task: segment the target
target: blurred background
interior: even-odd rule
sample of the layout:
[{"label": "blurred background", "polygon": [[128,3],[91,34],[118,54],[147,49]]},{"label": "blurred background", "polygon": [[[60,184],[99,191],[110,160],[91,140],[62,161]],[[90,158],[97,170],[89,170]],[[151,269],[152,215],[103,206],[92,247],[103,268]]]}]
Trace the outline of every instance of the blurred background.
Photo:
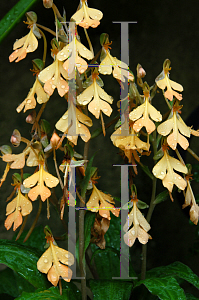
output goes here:
[{"label": "blurred background", "polygon": [[[88,6],[101,10],[104,15],[100,25],[95,29],[89,29],[88,33],[93,45],[96,54],[100,48],[99,37],[101,33],[108,33],[112,44],[111,54],[120,59],[121,40],[120,35],[121,29],[119,24],[113,24],[112,21],[137,21],[137,24],[129,24],[129,56],[130,68],[136,75],[136,67],[139,62],[146,71],[145,79],[150,86],[154,84],[154,80],[161,73],[163,63],[166,58],[170,59],[172,69],[170,73],[171,79],[179,83],[184,87],[182,105],[182,119],[192,121],[188,125],[194,124],[194,130],[199,128],[198,108],[199,104],[198,94],[199,90],[198,78],[199,62],[198,50],[199,42],[199,26],[198,17],[199,1],[152,1],[130,1],[124,0],[120,1],[90,0]],[[193,251],[197,234],[197,227],[189,224],[188,210],[182,210],[181,207],[184,201],[182,193],[174,193],[174,204],[170,199],[156,206],[152,219],[150,233],[154,239],[148,242],[148,268],[169,264],[177,260],[186,264],[199,275],[198,269],[199,255]],[[1,85],[0,102],[0,145],[10,144],[10,137],[14,129],[18,129],[23,137],[30,138],[31,125],[26,124],[25,119],[29,112],[17,114],[16,108],[26,97],[34,82],[32,72],[28,71],[32,68],[31,59],[42,58],[43,42],[39,39],[39,48],[33,53],[28,54],[26,58],[18,63],[9,63],[8,57],[12,52],[13,43],[29,32],[25,24],[21,21],[5,39],[0,46],[0,81]],[[112,165],[123,163],[118,150],[109,139],[114,130],[113,126],[108,129],[105,137],[100,136],[90,142],[89,158],[98,150],[93,165],[99,167],[98,175],[102,177],[98,181],[98,187],[102,190],[111,194],[116,197],[120,197],[120,168]],[[51,123],[53,132],[55,124],[67,109],[67,102],[58,95],[55,91],[48,104],[42,117]],[[0,193],[0,238],[12,238],[13,233],[11,229],[7,232],[4,226],[5,216],[6,199],[11,193],[14,188],[10,185],[12,172],[11,170],[8,178],[1,188]],[[151,180],[138,168],[138,174],[134,182],[137,187],[139,200],[149,203],[151,195]],[[37,13],[38,23],[55,30],[53,10],[45,9],[41,0],[32,9]],[[114,98],[112,119],[117,113],[117,102],[120,98],[120,88],[116,80],[109,76],[101,76],[104,82],[105,91]],[[80,1],[72,1],[54,0],[61,13],[65,7],[67,20],[74,14]],[[136,271],[139,272],[141,261],[141,245],[137,242],[130,251]],[[166,106],[163,102],[163,97],[161,91],[154,99],[153,104],[163,115],[166,111]],[[0,18],[2,18],[17,1],[0,1]],[[199,154],[199,140],[195,137],[190,140],[190,147]],[[38,224],[51,224],[51,220],[46,219],[46,207],[44,203],[43,208],[43,218],[40,217]],[[88,47],[83,28],[78,28],[79,34],[85,46]],[[191,156],[184,153],[187,163],[197,163]],[[38,204],[34,203],[35,209],[29,219],[29,224],[34,219]],[[79,140],[77,151],[82,154],[83,142]],[[0,177],[3,173],[6,164],[0,161]],[[199,194],[198,182],[193,184],[195,193]],[[53,63],[49,51],[46,65]],[[163,191],[162,183],[158,180],[158,192]],[[95,120],[93,129],[100,126],[100,120]],[[46,33],[49,50],[51,37],[49,33]],[[13,149],[13,153],[18,153],[23,147]],[[148,157],[143,157],[143,163],[147,163]],[[27,168],[27,172],[32,173],[31,168]],[[110,121],[105,116],[105,122]],[[22,21],[26,20],[25,15]],[[149,160],[152,161],[152,154]]]}]

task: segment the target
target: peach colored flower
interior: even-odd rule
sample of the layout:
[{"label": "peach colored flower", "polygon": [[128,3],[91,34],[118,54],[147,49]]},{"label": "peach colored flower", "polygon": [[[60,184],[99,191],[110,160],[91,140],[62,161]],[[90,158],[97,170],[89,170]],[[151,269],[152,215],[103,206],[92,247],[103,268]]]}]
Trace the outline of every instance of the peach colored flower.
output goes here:
[{"label": "peach colored flower", "polygon": [[[124,235],[124,240],[126,244],[130,247],[132,247],[137,237],[139,241],[139,242],[143,244],[146,244],[151,237],[147,232],[151,229],[150,225],[137,207],[137,200],[133,201],[133,207],[131,211],[128,215],[126,222],[123,228],[124,232],[126,232]],[[133,228],[129,229],[130,228],[133,223]]]},{"label": "peach colored flower", "polygon": [[178,83],[175,82],[169,79],[169,73],[167,69],[161,73],[155,80],[157,85],[160,89],[165,90],[166,87],[168,89],[164,92],[164,96],[171,101],[173,100],[173,96],[175,96],[178,100],[182,100],[182,95],[175,91],[173,90],[176,90],[182,92],[183,90],[183,86]]},{"label": "peach colored flower", "polygon": [[[39,195],[41,196],[41,200],[44,201],[49,197],[50,197],[51,193],[47,186],[51,188],[57,186],[57,185],[59,182],[59,180],[55,177],[49,173],[44,170],[43,164],[41,164],[40,167],[39,171],[27,178],[23,181],[23,184],[25,188],[31,188],[31,189],[28,194],[29,198],[33,201],[35,201]],[[46,187],[44,184],[45,181]]]},{"label": "peach colored flower", "polygon": [[37,101],[39,104],[46,103],[49,99],[49,95],[46,93],[45,92],[42,86],[37,77],[36,78],[35,82],[33,86],[30,90],[27,97],[26,98],[16,109],[19,114],[24,107],[24,112],[25,112],[29,109],[34,109],[36,106],[35,93],[37,96]]},{"label": "peach colored flower", "polygon": [[89,102],[88,109],[98,120],[100,115],[100,111],[101,111],[108,116],[110,116],[112,112],[112,108],[111,107],[108,103],[112,104],[113,100],[112,97],[107,94],[97,83],[95,74],[93,74],[92,79],[93,83],[82,92],[77,98],[78,103],[82,105],[87,105]]},{"label": "peach colored flower", "polygon": [[[170,147],[174,150],[175,150],[177,146],[177,142],[185,151],[188,148],[189,144],[188,140],[183,136],[184,135],[190,138],[190,128],[183,122],[182,118],[178,115],[176,111],[174,111],[172,117],[161,124],[159,125],[157,129],[158,133],[164,136],[166,136],[169,134],[169,135],[167,138],[167,142]],[[169,133],[172,131],[173,131],[170,135]],[[182,135],[180,133],[184,134]]]},{"label": "peach colored flower", "polygon": [[25,164],[25,160],[28,155],[28,157],[26,163],[26,165],[30,167],[37,166],[38,164],[38,159],[39,149],[35,148],[37,147],[37,143],[34,143],[36,144],[31,146],[33,147],[27,147],[22,153],[18,154],[6,154],[2,156],[2,159],[3,161],[11,163],[10,168],[13,169],[21,169],[23,168]]},{"label": "peach colored flower", "polygon": [[71,17],[71,19],[75,20],[76,24],[82,27],[88,29],[91,25],[91,27],[95,28],[100,24],[100,20],[101,20],[103,16],[102,12],[96,9],[90,8],[88,7],[87,2],[86,0],[82,0],[82,5],[80,9]]},{"label": "peach colored flower", "polygon": [[188,172],[187,167],[181,163],[181,162],[174,158],[169,155],[167,150],[164,150],[164,155],[161,159],[154,167],[152,171],[155,177],[161,179],[164,187],[165,187],[170,191],[168,192],[172,192],[173,187],[174,183],[179,189],[183,190],[186,188],[187,184],[185,180],[178,174],[174,172],[174,170],[187,174]]},{"label": "peach colored flower", "polygon": [[71,266],[74,262],[74,255],[69,252],[55,245],[54,244],[52,239],[49,239],[50,246],[49,247],[40,258],[37,263],[37,269],[41,272],[47,274],[47,277],[50,282],[55,286],[57,286],[59,279],[60,278],[61,278],[67,282],[71,282],[70,281],[72,277],[72,270],[67,266]]},{"label": "peach colored flower", "polygon": [[63,63],[63,67],[67,72],[69,80],[70,79],[75,77],[75,67],[77,68],[80,74],[84,73],[88,67],[87,62],[83,59],[79,56],[81,56],[89,60],[90,60],[94,57],[92,52],[86,48],[83,44],[79,42],[75,36],[71,42],[60,51],[57,55],[57,59],[60,61],[66,61]]},{"label": "peach colored flower", "polygon": [[140,131],[142,127],[145,127],[148,134],[152,133],[156,128],[154,123],[150,120],[149,115],[151,118],[151,119],[157,122],[159,122],[162,120],[162,116],[159,111],[158,111],[150,104],[148,96],[145,96],[145,102],[136,108],[131,111],[129,115],[129,119],[135,122],[133,126],[133,128],[136,132]]},{"label": "peach colored flower", "polygon": [[[88,127],[92,126],[92,121],[89,117],[84,114],[71,103],[68,111],[65,112],[65,113],[56,124],[55,126],[56,128],[64,133],[67,133],[67,137],[72,143],[76,145],[77,143],[78,135],[80,135],[83,141],[87,142],[90,138],[91,137],[90,133],[88,129],[85,125],[90,126]],[[69,123],[69,114],[71,118],[70,121],[75,123],[75,132]]]},{"label": "peach colored flower", "polygon": [[[27,53],[32,52],[33,52],[37,49],[38,45],[38,41],[33,32],[33,27],[31,27],[30,31],[27,35],[20,39],[15,42],[13,46],[13,50],[15,50],[9,57],[9,61],[11,62],[15,60],[16,59],[15,63],[16,62],[18,62],[26,57]],[[18,49],[19,48],[21,49]]]},{"label": "peach colored flower", "polygon": [[55,55],[55,60],[51,65],[47,67],[39,73],[38,77],[41,82],[45,83],[44,86],[44,90],[50,97],[53,93],[55,88],[57,88],[57,90],[60,96],[62,97],[68,92],[69,88],[67,81],[62,78],[62,76],[66,79],[68,79],[68,73],[64,70],[63,66],[63,62],[59,61]]},{"label": "peach colored flower", "polygon": [[119,215],[120,210],[115,208],[114,206],[115,202],[114,203],[113,197],[98,190],[94,184],[93,185],[93,190],[88,202],[86,203],[87,209],[93,212],[98,212],[99,210],[99,214],[104,218],[106,218],[109,220],[111,219],[110,214],[110,210],[117,218]]},{"label": "peach colored flower", "polygon": [[125,82],[125,77],[130,80],[133,81],[134,81],[134,76],[127,70],[129,69],[127,64],[119,60],[111,55],[109,49],[105,47],[106,48],[103,48],[105,52],[105,57],[101,62],[98,70],[100,71],[98,72],[104,75],[111,74],[113,71],[113,77],[120,81]]},{"label": "peach colored flower", "polygon": [[5,221],[5,224],[4,224],[7,230],[9,230],[14,222],[13,230],[15,231],[20,225],[21,225],[23,220],[22,217],[28,215],[32,210],[32,205],[31,201],[21,193],[20,188],[18,188],[18,192],[16,197],[9,203],[8,204],[6,208],[6,216],[8,216]]}]

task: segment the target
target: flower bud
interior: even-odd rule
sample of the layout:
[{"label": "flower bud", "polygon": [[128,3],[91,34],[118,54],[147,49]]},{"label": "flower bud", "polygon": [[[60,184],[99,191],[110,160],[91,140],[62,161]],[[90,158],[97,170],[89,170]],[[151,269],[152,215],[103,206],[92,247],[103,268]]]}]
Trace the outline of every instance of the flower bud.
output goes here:
[{"label": "flower bud", "polygon": [[13,146],[18,147],[20,144],[21,140],[21,136],[20,132],[16,129],[15,129],[12,134],[10,141],[13,145]]},{"label": "flower bud", "polygon": [[139,78],[143,78],[146,74],[146,72],[140,64],[138,64],[137,67],[137,77]]},{"label": "flower bud", "polygon": [[35,122],[36,116],[36,112],[34,109],[26,118],[26,122],[30,124],[33,124]]},{"label": "flower bud", "polygon": [[26,13],[27,21],[29,24],[33,24],[37,22],[37,14],[35,12],[31,11]]},{"label": "flower bud", "polygon": [[54,132],[50,140],[51,144],[53,148],[57,147],[58,143],[60,140],[60,138],[56,132]]},{"label": "flower bud", "polygon": [[43,4],[45,8],[51,8],[53,4],[53,0],[43,0]]}]

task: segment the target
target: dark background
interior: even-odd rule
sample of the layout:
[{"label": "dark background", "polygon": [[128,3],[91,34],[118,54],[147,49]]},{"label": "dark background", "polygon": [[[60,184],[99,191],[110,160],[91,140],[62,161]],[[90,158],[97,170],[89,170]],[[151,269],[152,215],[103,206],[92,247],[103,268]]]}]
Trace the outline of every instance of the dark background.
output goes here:
[{"label": "dark background", "polygon": [[[145,69],[147,74],[145,78],[149,85],[153,85],[155,78],[162,70],[162,64],[167,57],[171,60],[171,79],[183,85],[184,89],[182,117],[185,121],[198,106],[198,100],[199,86],[198,82],[199,64],[198,48],[199,44],[199,23],[198,19],[199,1],[129,1],[125,0],[119,1],[89,0],[89,6],[101,10],[104,15],[99,28],[87,30],[94,47],[95,53],[100,49],[99,35],[104,32],[109,33],[112,44],[111,54],[120,59],[120,25],[111,23],[114,21],[137,21],[137,24],[129,24],[129,37],[130,69],[136,74],[136,64],[140,63]],[[28,54],[26,59],[16,63],[9,63],[8,58],[12,51],[14,41],[29,33],[26,25],[20,22],[3,42],[0,46],[0,81],[1,85],[0,100],[0,145],[8,144],[13,130],[17,128],[25,138],[30,138],[30,126],[25,124],[25,118],[29,112],[17,114],[16,107],[24,100],[33,84],[34,79],[29,69],[32,68],[31,59],[42,58],[43,42],[39,39],[39,48],[34,53]],[[154,239],[148,243],[148,268],[169,264],[177,260],[186,264],[199,275],[198,265],[199,261],[199,256],[192,253],[195,236],[195,226],[190,226],[188,212],[181,209],[183,202],[183,196],[176,193],[174,204],[169,200],[157,206],[152,217],[150,233]],[[101,136],[90,143],[89,155],[92,156],[95,151],[99,150],[94,161],[94,165],[99,167],[99,174],[101,178],[98,185],[101,190],[106,191],[115,196],[120,197],[120,168],[112,165],[122,163],[121,157],[117,154],[119,150],[111,144],[110,137],[114,129],[110,127],[105,138]],[[43,117],[51,123],[52,127],[67,109],[67,103],[55,92],[48,103]],[[2,212],[0,217],[1,225],[0,238],[11,238],[13,234],[12,229],[7,232],[4,227],[6,199],[12,191],[10,175],[1,188],[0,203]],[[149,203],[151,195],[151,182],[138,167],[139,176],[134,180],[138,190],[138,198]],[[32,9],[38,14],[38,23],[46,26],[54,30],[53,12],[44,8],[41,1]],[[116,111],[116,103],[120,97],[119,84],[110,76],[102,76],[105,84],[105,91],[114,97],[113,107]],[[61,11],[64,5],[68,21],[77,8],[79,1],[64,1],[58,0],[54,2]],[[131,250],[136,271],[140,271],[140,262],[141,246],[137,241]],[[0,17],[2,18],[17,1],[0,1]],[[163,103],[163,98],[161,93],[155,97],[153,104],[160,110],[162,114],[166,112],[166,107]],[[191,147],[197,152],[199,143],[195,137],[191,140]],[[199,122],[197,114],[191,118],[195,124],[195,129],[199,128]],[[85,46],[88,47],[83,31],[80,27],[79,33]],[[51,223],[45,220],[45,209],[43,209],[44,218],[39,220],[39,224]],[[188,154],[186,162],[197,163]],[[77,149],[81,154],[83,144],[80,140]],[[1,161],[0,165],[1,175],[6,164]],[[158,181],[158,192],[163,190],[161,181]],[[52,60],[48,52],[47,64],[51,64]],[[193,189],[199,194],[199,189],[196,183]],[[51,36],[47,33],[49,50]],[[94,123],[94,128],[100,126],[98,121]],[[12,151],[18,153],[19,147]],[[35,211],[29,219],[34,218]],[[28,172],[33,172],[29,167]],[[106,123],[109,118],[105,118]]]}]

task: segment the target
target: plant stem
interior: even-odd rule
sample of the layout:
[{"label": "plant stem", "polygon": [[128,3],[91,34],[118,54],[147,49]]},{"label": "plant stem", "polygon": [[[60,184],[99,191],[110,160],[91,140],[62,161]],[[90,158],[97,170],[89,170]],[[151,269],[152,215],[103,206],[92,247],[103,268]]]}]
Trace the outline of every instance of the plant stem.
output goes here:
[{"label": "plant stem", "polygon": [[[155,177],[153,177],[152,182],[152,192],[150,204],[146,219],[148,223],[150,222],[152,215],[154,209],[156,204],[154,204],[154,203],[156,192],[157,178]],[[145,245],[142,245],[142,258],[141,275],[141,280],[144,280],[146,275],[146,271],[147,253],[147,244],[143,244]],[[154,131],[153,134],[153,139],[152,143],[154,155],[154,157],[157,151],[156,135],[156,131]]]},{"label": "plant stem", "polygon": [[[84,264],[84,219],[85,211],[84,209],[85,205],[86,204],[81,201],[80,201],[79,220],[79,259],[80,273],[82,278],[81,280],[81,284],[82,300],[86,300],[87,299],[86,282],[86,272]],[[89,140],[86,144],[85,142],[84,150],[84,154],[83,159],[86,160],[87,160],[89,147]],[[82,200],[85,201],[85,199]]]}]

